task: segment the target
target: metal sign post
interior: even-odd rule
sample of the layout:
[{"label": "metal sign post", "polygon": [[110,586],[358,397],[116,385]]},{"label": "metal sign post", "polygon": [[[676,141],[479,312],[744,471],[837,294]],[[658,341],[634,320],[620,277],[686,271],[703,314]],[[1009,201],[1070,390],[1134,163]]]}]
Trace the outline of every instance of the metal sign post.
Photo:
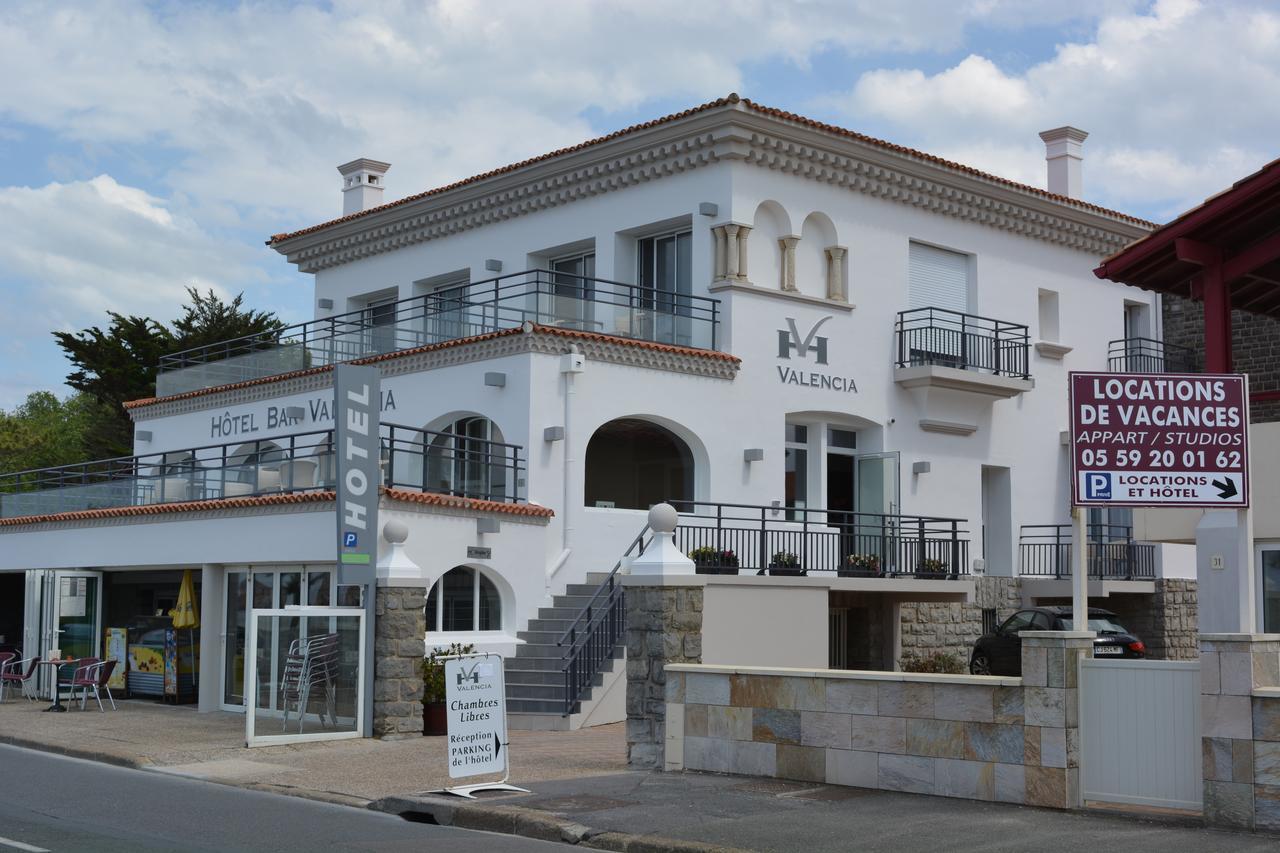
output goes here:
[{"label": "metal sign post", "polygon": [[450,779],[457,779],[502,772],[502,780],[449,787],[433,791],[474,799],[474,791],[530,792],[509,784],[509,746],[507,732],[503,657],[493,653],[479,653],[438,658],[445,661],[447,717],[447,756]]},{"label": "metal sign post", "polygon": [[[334,592],[335,602],[339,585],[355,585],[361,588],[366,617],[364,621],[364,652],[361,662],[366,696],[373,696],[375,645],[375,591],[378,535],[378,509],[382,479],[380,465],[380,370],[375,366],[340,364],[334,366],[336,491],[337,575]],[[372,701],[365,703],[360,727],[366,738],[373,734],[373,705]]]}]

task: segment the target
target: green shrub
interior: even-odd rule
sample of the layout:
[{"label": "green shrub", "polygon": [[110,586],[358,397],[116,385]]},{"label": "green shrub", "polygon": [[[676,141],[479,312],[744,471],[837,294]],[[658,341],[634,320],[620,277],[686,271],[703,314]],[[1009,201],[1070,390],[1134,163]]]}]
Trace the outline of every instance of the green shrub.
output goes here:
[{"label": "green shrub", "polygon": [[476,653],[475,645],[454,643],[446,649],[435,649],[423,660],[422,671],[424,685],[423,700],[424,704],[444,702],[446,697],[446,690],[444,674],[445,661],[440,658],[459,655]]},{"label": "green shrub", "polygon": [[905,652],[899,661],[901,672],[920,673],[964,674],[967,670],[965,663],[961,656],[952,652],[934,651],[925,653]]}]

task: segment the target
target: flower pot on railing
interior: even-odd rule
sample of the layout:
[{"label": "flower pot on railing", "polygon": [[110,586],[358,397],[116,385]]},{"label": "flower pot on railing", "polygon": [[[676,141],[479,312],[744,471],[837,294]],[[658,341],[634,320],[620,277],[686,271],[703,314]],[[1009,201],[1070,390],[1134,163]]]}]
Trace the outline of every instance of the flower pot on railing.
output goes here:
[{"label": "flower pot on railing", "polygon": [[947,567],[941,560],[933,559],[926,559],[921,561],[917,569],[917,577],[924,579],[946,579],[948,574]]},{"label": "flower pot on railing", "polygon": [[740,561],[734,551],[729,550],[717,549],[707,546],[693,549],[688,555],[695,564],[695,570],[696,574],[727,575],[736,575]]},{"label": "flower pot on railing", "polygon": [[844,562],[837,570],[837,577],[882,577],[883,573],[879,556],[872,554],[854,554],[847,556]]},{"label": "flower pot on railing", "polygon": [[806,572],[801,565],[799,558],[796,554],[789,552],[776,552],[770,559],[768,570],[769,576],[792,577],[806,576]]}]

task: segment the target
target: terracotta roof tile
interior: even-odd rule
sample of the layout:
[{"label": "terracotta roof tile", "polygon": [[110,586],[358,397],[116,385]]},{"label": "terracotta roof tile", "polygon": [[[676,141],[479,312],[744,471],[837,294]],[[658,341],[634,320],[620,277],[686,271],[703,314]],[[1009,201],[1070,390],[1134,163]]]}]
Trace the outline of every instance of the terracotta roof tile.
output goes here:
[{"label": "terracotta roof tile", "polygon": [[1118,218],[1135,224],[1154,227],[1154,223],[1127,214],[1000,177],[984,171],[917,150],[775,108],[769,107],[733,94],[683,111],[624,128],[609,134],[460,180],[453,183],[408,196],[379,206],[290,232],[273,235],[267,242],[269,246],[368,216],[495,177],[517,171],[528,166],[599,145],[612,140],[714,109],[739,104],[755,112],[861,142],[938,165],[1082,209]]},{"label": "terracotta roof tile", "polygon": [[[569,338],[591,340],[641,348],[655,351],[738,363],[742,360],[728,353],[640,340],[591,332],[564,329],[532,323],[532,331]],[[237,389],[256,386],[331,371],[332,364],[300,370],[161,397],[146,398],[122,403],[126,410],[154,405],[160,403],[194,398]],[[508,329],[351,360],[351,364],[374,364],[428,352],[436,351],[523,333],[521,326]]]},{"label": "terracotta roof tile", "polygon": [[[78,521],[212,511],[264,506],[319,503],[336,500],[335,492],[330,490],[182,502],[106,508],[0,519],[0,527],[56,522]],[[388,499],[417,504],[530,517],[554,517],[554,512],[550,508],[522,503],[506,503],[384,487],[380,490]]]}]

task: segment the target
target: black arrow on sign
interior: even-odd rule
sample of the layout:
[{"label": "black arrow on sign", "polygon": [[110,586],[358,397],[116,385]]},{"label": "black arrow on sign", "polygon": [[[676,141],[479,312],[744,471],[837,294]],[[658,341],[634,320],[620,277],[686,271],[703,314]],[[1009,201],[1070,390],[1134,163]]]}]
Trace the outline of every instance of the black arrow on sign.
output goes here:
[{"label": "black arrow on sign", "polygon": [[1233,479],[1229,478],[1224,478],[1224,480],[1213,480],[1211,484],[1220,490],[1218,495],[1220,499],[1228,499],[1234,497],[1238,494],[1236,486]]},{"label": "black arrow on sign", "polygon": [[499,736],[497,732],[494,732],[493,734],[495,741],[495,753],[494,757],[495,761],[496,761],[500,753],[502,745]]}]

